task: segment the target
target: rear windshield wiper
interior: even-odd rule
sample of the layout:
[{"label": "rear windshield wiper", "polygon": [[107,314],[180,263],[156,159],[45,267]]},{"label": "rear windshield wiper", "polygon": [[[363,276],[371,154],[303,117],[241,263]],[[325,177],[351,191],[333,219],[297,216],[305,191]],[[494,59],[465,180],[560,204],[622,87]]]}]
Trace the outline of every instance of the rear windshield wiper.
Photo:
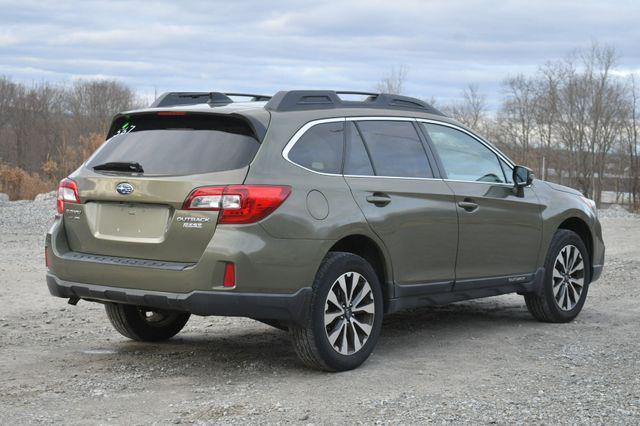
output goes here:
[{"label": "rear windshield wiper", "polygon": [[125,172],[140,173],[144,173],[143,168],[140,163],[136,162],[108,162],[106,163],[100,164],[93,167],[93,171],[112,171]]}]

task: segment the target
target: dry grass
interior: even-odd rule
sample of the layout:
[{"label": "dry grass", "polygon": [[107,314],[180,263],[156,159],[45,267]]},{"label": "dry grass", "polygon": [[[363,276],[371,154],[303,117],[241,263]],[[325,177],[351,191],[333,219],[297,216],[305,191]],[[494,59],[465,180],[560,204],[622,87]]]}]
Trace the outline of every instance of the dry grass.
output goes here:
[{"label": "dry grass", "polygon": [[56,185],[54,180],[48,179],[37,173],[30,173],[25,171],[18,167],[12,166],[5,164],[0,164],[0,191],[8,194],[11,200],[26,199],[32,199],[38,194],[54,190]]},{"label": "dry grass", "polygon": [[86,136],[82,136],[73,146],[64,141],[58,149],[54,158],[48,158],[41,166],[42,173],[28,172],[18,167],[0,162],[0,191],[8,194],[11,200],[32,199],[38,194],[55,190],[58,181],[67,176],[81,164],[104,142],[104,138],[100,135],[92,133]]}]

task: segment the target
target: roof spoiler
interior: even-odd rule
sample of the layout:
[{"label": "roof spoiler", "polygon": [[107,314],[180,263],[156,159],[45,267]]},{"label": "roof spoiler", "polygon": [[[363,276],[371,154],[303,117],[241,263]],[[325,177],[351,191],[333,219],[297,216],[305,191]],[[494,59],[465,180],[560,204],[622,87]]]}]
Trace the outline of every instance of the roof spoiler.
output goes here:
[{"label": "roof spoiler", "polygon": [[[280,91],[273,96],[266,105],[266,109],[279,112],[288,111],[298,111],[341,108],[378,108],[419,111],[444,116],[444,114],[429,104],[419,99],[406,96],[384,93],[359,92],[351,91],[305,90],[294,90],[290,91]],[[364,95],[365,99],[360,101],[344,100],[338,95]]]},{"label": "roof spoiler", "polygon": [[234,103],[233,97],[237,97],[248,98],[248,101],[268,101],[272,96],[244,93],[201,92],[166,92],[161,95],[151,104],[150,108],[202,104],[206,103],[218,106]]}]

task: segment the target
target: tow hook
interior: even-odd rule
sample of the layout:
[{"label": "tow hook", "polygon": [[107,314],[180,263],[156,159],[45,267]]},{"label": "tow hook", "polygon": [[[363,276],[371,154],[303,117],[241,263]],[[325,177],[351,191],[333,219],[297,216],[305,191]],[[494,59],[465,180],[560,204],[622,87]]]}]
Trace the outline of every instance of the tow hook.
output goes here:
[{"label": "tow hook", "polygon": [[68,300],[68,304],[71,305],[75,306],[79,302],[80,298],[76,297],[70,297]]}]

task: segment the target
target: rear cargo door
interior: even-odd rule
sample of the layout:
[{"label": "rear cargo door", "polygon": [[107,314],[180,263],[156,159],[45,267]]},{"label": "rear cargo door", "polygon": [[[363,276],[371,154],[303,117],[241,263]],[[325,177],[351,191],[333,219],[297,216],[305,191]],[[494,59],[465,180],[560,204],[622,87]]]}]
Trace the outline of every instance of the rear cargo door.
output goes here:
[{"label": "rear cargo door", "polygon": [[115,121],[108,139],[72,178],[77,184],[81,203],[65,205],[64,222],[70,248],[76,252],[134,258],[184,262],[198,262],[215,231],[219,212],[183,210],[183,203],[193,189],[197,187],[243,183],[248,171],[248,167],[259,147],[259,143],[248,124],[238,117],[168,111],[120,117]]}]

